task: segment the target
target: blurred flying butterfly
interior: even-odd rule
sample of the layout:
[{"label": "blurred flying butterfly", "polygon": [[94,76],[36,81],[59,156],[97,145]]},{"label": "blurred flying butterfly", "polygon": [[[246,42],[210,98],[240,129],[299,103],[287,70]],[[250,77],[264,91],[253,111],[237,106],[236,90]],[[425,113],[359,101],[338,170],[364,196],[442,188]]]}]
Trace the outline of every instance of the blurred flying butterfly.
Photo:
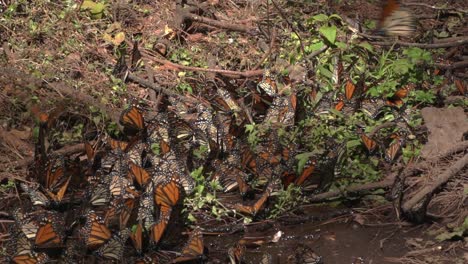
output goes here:
[{"label": "blurred flying butterfly", "polygon": [[406,10],[401,7],[400,1],[396,0],[386,0],[382,10],[379,22],[378,29],[378,33],[383,35],[392,36],[410,36],[415,30],[414,19],[412,15]]}]

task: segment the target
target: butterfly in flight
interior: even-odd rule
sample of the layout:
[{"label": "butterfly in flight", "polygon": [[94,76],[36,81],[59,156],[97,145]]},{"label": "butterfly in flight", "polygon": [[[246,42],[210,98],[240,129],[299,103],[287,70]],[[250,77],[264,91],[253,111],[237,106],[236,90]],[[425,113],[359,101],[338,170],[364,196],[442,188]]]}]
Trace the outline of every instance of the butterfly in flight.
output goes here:
[{"label": "butterfly in flight", "polygon": [[380,18],[378,28],[378,33],[382,35],[391,36],[403,36],[407,37],[414,33],[415,30],[414,19],[410,12],[402,8],[400,1],[396,0],[386,0],[383,7]]}]

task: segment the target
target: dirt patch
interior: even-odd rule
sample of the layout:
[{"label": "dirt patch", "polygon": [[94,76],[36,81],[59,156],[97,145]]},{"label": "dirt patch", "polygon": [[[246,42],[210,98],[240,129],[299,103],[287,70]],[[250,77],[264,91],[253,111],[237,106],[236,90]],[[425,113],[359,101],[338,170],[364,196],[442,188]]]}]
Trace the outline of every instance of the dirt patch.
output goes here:
[{"label": "dirt patch", "polygon": [[464,141],[464,136],[468,131],[468,116],[462,107],[455,107],[453,108],[444,109],[436,108],[424,108],[421,112],[425,122],[425,125],[428,129],[428,142],[424,147],[421,154],[422,158],[430,158],[446,151],[450,149]]}]

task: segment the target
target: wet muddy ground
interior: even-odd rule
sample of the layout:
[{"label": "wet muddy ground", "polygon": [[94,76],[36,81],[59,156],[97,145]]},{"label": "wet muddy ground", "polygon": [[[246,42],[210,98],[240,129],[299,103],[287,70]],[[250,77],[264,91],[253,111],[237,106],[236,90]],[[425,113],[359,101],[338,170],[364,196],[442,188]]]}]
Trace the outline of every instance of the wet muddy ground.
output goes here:
[{"label": "wet muddy ground", "polygon": [[[278,242],[268,242],[259,246],[251,245],[247,246],[245,257],[246,263],[262,263],[262,259],[267,255],[271,256],[271,263],[297,263],[291,261],[291,256],[293,256],[298,248],[305,246],[311,249],[321,258],[323,263],[349,264],[354,263],[358,264],[363,263],[399,263],[397,259],[405,256],[411,249],[406,241],[427,239],[425,232],[427,225],[413,226],[403,223],[368,223],[362,225],[353,220],[361,218],[355,213],[350,213],[330,220],[316,221],[310,221],[305,223],[284,225],[277,222],[268,223],[266,229],[263,225],[260,231],[256,231],[255,224],[247,227],[248,231],[243,234],[239,234],[212,236],[205,236],[205,245],[209,251],[210,259],[215,263],[226,263],[227,259],[226,253],[229,247],[242,239],[264,241],[266,237],[270,237],[281,231],[281,237]],[[330,212],[339,211],[335,208],[322,209]]]}]

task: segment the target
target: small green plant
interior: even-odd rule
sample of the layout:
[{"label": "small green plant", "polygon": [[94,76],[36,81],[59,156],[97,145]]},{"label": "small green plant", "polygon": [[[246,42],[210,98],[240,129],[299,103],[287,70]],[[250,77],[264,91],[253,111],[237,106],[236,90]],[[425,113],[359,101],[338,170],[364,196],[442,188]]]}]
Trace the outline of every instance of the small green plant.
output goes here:
[{"label": "small green plant", "polygon": [[248,143],[253,147],[257,145],[260,140],[259,136],[257,135],[259,134],[258,125],[254,124],[248,124],[246,125],[245,126],[245,130],[248,134]]},{"label": "small green plant", "polygon": [[94,19],[102,19],[106,10],[106,3],[104,2],[97,2],[89,0],[84,0],[80,7],[82,11],[86,11],[89,12],[91,18]]},{"label": "small green plant", "polygon": [[9,189],[15,188],[15,181],[12,179],[7,179],[9,180],[5,183],[0,185],[0,189],[5,192],[6,191],[11,190]]},{"label": "small green plant", "polygon": [[301,189],[293,184],[290,184],[287,189],[280,190],[277,194],[277,198],[273,208],[270,212],[268,218],[273,219],[286,212],[294,208],[300,204],[304,203],[304,200],[301,195],[302,195]]},{"label": "small green plant", "polygon": [[219,202],[216,196],[216,192],[222,190],[222,188],[218,181],[214,180],[207,182],[206,178],[202,173],[204,167],[199,167],[199,168],[191,172],[191,176],[195,181],[196,185],[194,190],[192,194],[183,201],[185,206],[184,211],[188,211],[188,217],[189,221],[196,222],[196,218],[194,217],[193,212],[201,210],[202,208],[205,209],[210,208],[209,212],[215,217],[219,219],[223,216],[228,215],[229,209],[225,208],[223,204]]}]

